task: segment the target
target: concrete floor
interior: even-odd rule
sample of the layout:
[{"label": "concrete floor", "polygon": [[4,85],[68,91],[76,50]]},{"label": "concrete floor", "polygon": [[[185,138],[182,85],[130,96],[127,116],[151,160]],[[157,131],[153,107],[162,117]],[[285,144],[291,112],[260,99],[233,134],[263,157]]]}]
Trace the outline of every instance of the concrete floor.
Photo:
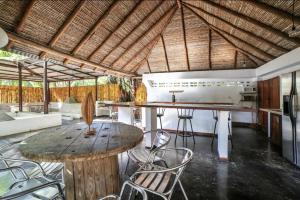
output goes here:
[{"label": "concrete floor", "polygon": [[[289,163],[284,159],[279,154],[260,133],[256,133],[254,130],[246,128],[234,128],[233,131],[234,142],[233,140],[234,147],[231,153],[230,161],[227,162],[219,161],[216,150],[217,148],[217,142],[215,142],[214,151],[212,151],[210,146],[211,138],[207,137],[196,137],[196,146],[193,145],[192,138],[188,138],[188,142],[187,147],[193,149],[194,153],[194,157],[191,163],[184,172],[182,178],[183,185],[190,200],[197,199],[212,199],[226,200],[241,199],[246,200],[250,199],[261,200],[278,200],[291,199],[296,200],[300,199],[300,170]],[[129,174],[133,173],[137,167],[131,161],[127,174],[124,173],[127,160],[126,152],[120,156],[120,172],[123,180],[127,179]],[[25,138],[34,133],[29,133],[7,138],[0,138],[0,142],[14,142]],[[184,199],[178,187],[173,195],[172,200],[180,200]],[[172,135],[172,140],[168,146],[174,147],[174,135]],[[182,146],[182,141],[180,137],[177,141],[177,146]],[[159,198],[150,196],[150,199],[159,199]],[[67,123],[74,123],[75,121]]]}]

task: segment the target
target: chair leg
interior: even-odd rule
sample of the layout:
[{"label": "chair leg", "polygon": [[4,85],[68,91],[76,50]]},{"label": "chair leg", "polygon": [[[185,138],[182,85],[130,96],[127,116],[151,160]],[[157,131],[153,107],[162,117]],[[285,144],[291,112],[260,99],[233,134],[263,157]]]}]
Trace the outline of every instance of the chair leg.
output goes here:
[{"label": "chair leg", "polygon": [[180,119],[178,119],[177,132],[176,131],[175,144],[176,144],[178,132],[179,131]]},{"label": "chair leg", "polygon": [[193,131],[192,123],[191,119],[189,119],[190,123],[191,130],[194,144],[195,144],[194,132]]},{"label": "chair leg", "polygon": [[182,184],[180,180],[178,180],[178,182],[182,191],[185,198],[185,200],[188,200],[188,198]]},{"label": "chair leg", "polygon": [[214,127],[213,136],[211,143],[211,147],[213,148],[214,141],[216,134],[216,129],[217,121],[216,119]]},{"label": "chair leg", "polygon": [[124,173],[125,175],[127,173],[127,169],[130,161],[129,155],[127,150],[127,158],[128,156],[127,162]]},{"label": "chair leg", "polygon": [[186,127],[186,119],[184,119],[183,122],[183,131],[182,135],[183,147],[184,145],[185,131]]},{"label": "chair leg", "polygon": [[161,132],[163,129],[162,128],[162,124],[161,117],[159,117],[160,121]]},{"label": "chair leg", "polygon": [[228,121],[228,130],[231,143],[231,147],[233,150],[233,143],[232,136],[232,132],[230,128],[230,124]]}]

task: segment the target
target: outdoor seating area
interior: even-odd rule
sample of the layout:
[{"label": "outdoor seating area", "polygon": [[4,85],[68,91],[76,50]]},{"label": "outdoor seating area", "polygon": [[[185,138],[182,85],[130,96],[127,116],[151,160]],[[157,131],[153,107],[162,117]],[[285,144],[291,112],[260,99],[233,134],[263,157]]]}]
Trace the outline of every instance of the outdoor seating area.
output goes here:
[{"label": "outdoor seating area", "polygon": [[238,200],[242,199],[285,200],[300,200],[300,97],[300,0],[91,0],[0,0],[0,200],[157,200]]}]

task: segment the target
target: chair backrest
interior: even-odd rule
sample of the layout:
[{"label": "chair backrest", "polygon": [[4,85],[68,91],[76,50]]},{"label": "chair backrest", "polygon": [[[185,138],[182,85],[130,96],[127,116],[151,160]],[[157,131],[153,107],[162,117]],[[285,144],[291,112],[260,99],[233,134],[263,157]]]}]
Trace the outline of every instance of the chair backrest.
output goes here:
[{"label": "chair backrest", "polygon": [[166,108],[157,108],[157,114],[164,115],[165,109]]},{"label": "chair backrest", "polygon": [[[151,151],[156,151],[162,149],[168,145],[171,139],[171,137],[169,133],[165,131],[156,131],[156,135],[152,143],[151,147]],[[154,131],[150,131],[152,135],[153,132]]]},{"label": "chair backrest", "polygon": [[194,109],[186,109],[178,108],[177,110],[178,116],[188,116],[193,117]]}]

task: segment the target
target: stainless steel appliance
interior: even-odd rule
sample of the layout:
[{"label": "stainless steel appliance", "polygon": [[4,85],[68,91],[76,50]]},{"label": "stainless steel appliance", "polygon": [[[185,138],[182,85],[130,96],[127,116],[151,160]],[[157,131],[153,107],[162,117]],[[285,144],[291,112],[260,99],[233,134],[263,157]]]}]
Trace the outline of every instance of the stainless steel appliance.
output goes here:
[{"label": "stainless steel appliance", "polygon": [[298,95],[300,91],[300,71],[296,71],[291,73],[285,74],[281,76],[281,91],[283,108],[282,117],[282,150],[283,156],[289,160],[296,165],[300,166],[300,113],[299,104],[300,106]]}]

